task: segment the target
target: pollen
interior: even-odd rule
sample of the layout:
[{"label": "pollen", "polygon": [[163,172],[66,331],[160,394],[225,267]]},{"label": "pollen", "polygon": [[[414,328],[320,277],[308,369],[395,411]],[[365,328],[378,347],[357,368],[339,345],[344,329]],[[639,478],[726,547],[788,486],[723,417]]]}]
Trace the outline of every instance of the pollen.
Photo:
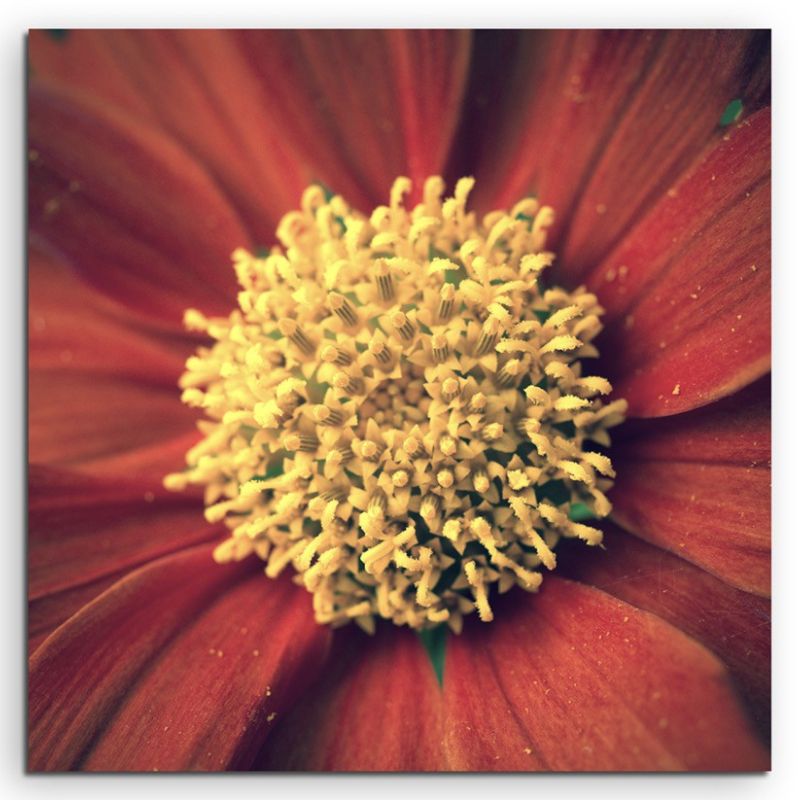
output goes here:
[{"label": "pollen", "polygon": [[186,327],[206,334],[211,341],[188,360],[180,384],[183,402],[204,412],[200,441],[186,454],[186,469],[163,479],[168,489],[204,486],[207,521],[224,523],[230,533],[213,551],[216,562],[238,561],[255,554],[271,579],[288,569],[311,594],[317,622],[337,626],[353,622],[371,632],[379,618],[421,630],[446,623],[457,634],[469,613],[491,622],[493,598],[516,587],[533,593],[556,564],[556,546],[564,536],[599,546],[602,530],[586,523],[609,515],[614,470],[603,450],[610,445],[609,429],[623,421],[627,403],[607,400],[612,387],[604,377],[585,373],[583,363],[599,355],[593,341],[602,328],[597,298],[583,287],[570,291],[546,283],[546,270],[555,260],[545,241],[555,213],[532,198],[480,218],[466,207],[474,179],[460,179],[451,197],[443,198],[445,181],[433,176],[424,183],[421,201],[409,211],[405,199],[413,187],[406,177],[394,182],[388,203],[365,216],[316,185],[305,190],[300,209],[285,215],[277,230],[279,245],[263,256],[238,248],[231,258],[239,284],[238,307],[226,318],[211,318],[194,309],[185,312]]}]

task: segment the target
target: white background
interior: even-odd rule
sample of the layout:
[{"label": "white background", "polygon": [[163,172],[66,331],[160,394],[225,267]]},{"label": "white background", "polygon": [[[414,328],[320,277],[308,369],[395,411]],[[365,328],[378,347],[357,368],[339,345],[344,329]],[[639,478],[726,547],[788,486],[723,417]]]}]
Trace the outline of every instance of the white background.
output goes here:
[{"label": "white background", "polygon": [[[552,3],[492,0],[474,8],[448,0],[398,0],[380,3],[309,0],[269,11],[269,0],[254,3],[231,0],[214,4],[144,0],[115,9],[107,0],[11,0],[0,13],[0,84],[2,88],[0,200],[4,258],[0,270],[0,409],[0,469],[0,509],[5,547],[0,561],[2,670],[0,682],[0,783],[7,797],[166,797],[175,792],[191,793],[192,798],[286,796],[405,798],[412,794],[418,797],[483,798],[493,794],[508,798],[659,798],[800,798],[800,668],[797,619],[800,558],[797,494],[800,477],[798,356],[800,341],[796,328],[800,255],[792,234],[798,226],[800,72],[798,30],[788,4],[764,0],[735,7],[731,1],[672,0],[658,9],[654,3],[589,0]],[[24,548],[25,401],[24,174],[24,69],[26,29],[35,28],[113,27],[634,27],[772,28],[774,151],[773,371],[774,579],[773,773],[768,776],[479,776],[252,776],[25,776]]]}]

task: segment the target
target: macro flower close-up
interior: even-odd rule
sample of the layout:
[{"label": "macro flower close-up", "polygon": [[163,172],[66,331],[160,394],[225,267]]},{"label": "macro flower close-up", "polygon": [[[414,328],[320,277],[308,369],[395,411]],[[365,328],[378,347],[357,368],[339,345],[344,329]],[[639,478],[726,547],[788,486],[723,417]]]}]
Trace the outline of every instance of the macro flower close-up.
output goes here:
[{"label": "macro flower close-up", "polygon": [[28,39],[28,448],[28,767],[29,771],[762,772],[770,769],[771,417],[771,242],[770,33],[744,30],[186,30],[34,30]]}]

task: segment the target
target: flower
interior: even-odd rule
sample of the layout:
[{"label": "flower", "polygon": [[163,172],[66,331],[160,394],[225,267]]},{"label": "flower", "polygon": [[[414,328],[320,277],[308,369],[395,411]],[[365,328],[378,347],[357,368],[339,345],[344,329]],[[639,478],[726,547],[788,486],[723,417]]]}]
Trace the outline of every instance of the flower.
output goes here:
[{"label": "flower", "polygon": [[232,534],[213,553],[218,562],[238,561],[254,553],[267,562],[266,575],[275,578],[291,564],[314,597],[315,620],[339,626],[351,620],[373,634],[376,617],[428,631],[443,623],[460,634],[464,615],[476,611],[484,622],[492,621],[489,588],[538,590],[543,578],[538,566],[555,569],[554,547],[563,535],[599,545],[603,532],[574,518],[605,518],[612,508],[605,494],[615,474],[610,459],[590,444],[609,445],[608,429],[623,422],[626,400],[602,403],[612,386],[601,376],[582,374],[581,358],[598,354],[591,342],[602,328],[597,297],[581,288],[573,292],[541,286],[542,273],[554,256],[542,248],[554,212],[528,197],[507,213],[493,212],[479,222],[466,204],[474,179],[459,179],[452,197],[443,200],[444,181],[436,175],[426,180],[422,200],[409,214],[402,201],[412,187],[407,177],[395,180],[388,206],[380,206],[367,218],[315,185],[303,192],[302,210],[287,214],[277,228],[283,245],[262,259],[240,249],[233,254],[239,283],[238,307],[225,318],[207,318],[195,308],[185,312],[184,323],[214,340],[189,359],[180,383],[185,404],[205,411],[204,438],[187,452],[187,467],[164,478],[168,489],[203,484],[207,522],[225,521]]},{"label": "flower", "polygon": [[[30,135],[30,768],[47,769],[665,770],[766,769],[769,700],[769,36],[738,32],[95,32],[57,36],[36,32],[31,36]],[[548,237],[558,283],[572,290],[585,283],[606,310],[597,369],[629,403],[629,421],[614,434],[613,522],[603,523],[605,551],[558,544],[558,568],[534,595],[516,589],[493,602],[494,622],[468,619],[461,634],[446,638],[441,686],[417,635],[387,623],[371,637],[350,626],[334,632],[314,622],[308,594],[285,577],[266,581],[256,558],[219,566],[210,556],[225,528],[200,521],[201,495],[167,493],[160,484],[198,440],[194,411],[181,407],[174,388],[183,361],[203,340],[180,329],[185,306],[224,318],[236,303],[227,259],[235,248],[269,246],[278,220],[315,180],[334,189],[364,213],[380,202],[395,175],[407,174],[417,188],[440,171],[448,179],[474,173],[477,209],[507,208],[533,190],[559,213]]]}]

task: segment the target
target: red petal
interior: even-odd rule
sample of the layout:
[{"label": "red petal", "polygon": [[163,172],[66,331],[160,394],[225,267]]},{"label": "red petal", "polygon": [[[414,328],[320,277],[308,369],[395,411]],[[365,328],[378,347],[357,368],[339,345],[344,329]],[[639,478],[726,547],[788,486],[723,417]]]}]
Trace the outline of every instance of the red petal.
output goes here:
[{"label": "red petal", "polygon": [[[506,106],[514,106],[515,113],[504,106],[495,113],[500,118],[493,139],[476,171],[480,179],[476,188],[476,198],[485,198],[482,204],[492,207],[509,207],[526,194],[533,193],[555,208],[561,221],[569,211],[591,164],[617,124],[630,94],[641,82],[658,46],[658,35],[652,32],[559,31],[542,35],[537,32],[527,33],[517,44],[516,62],[509,65],[510,73],[504,77]],[[502,58],[502,51],[486,55]]]},{"label": "red petal", "polygon": [[141,118],[153,117],[152,111],[128,70],[124,69],[113,46],[113,31],[102,32],[70,30],[65,37],[54,37],[49,31],[30,30],[28,41],[29,74],[36,79],[42,78],[81,90],[102,100],[108,105],[119,106]]},{"label": "red petal", "polygon": [[[256,159],[244,148],[236,129],[208,91],[203,74],[192,68],[173,31],[70,31],[66,39],[56,42],[42,31],[32,31],[29,53],[33,74],[65,89],[80,90],[82,94],[132,113],[138,119],[174,138],[208,168],[248,226],[256,241],[270,242],[279,217],[297,200],[299,175],[291,160],[285,158],[285,147],[261,149]],[[213,69],[213,61],[205,52],[207,69]],[[195,31],[194,38],[215,34]],[[228,89],[242,91],[235,81]],[[264,180],[265,172],[272,170],[272,179]],[[242,109],[250,109],[254,104],[247,101]]]},{"label": "red petal", "polygon": [[[743,98],[748,109],[763,103],[769,81],[769,36],[743,31],[561,31],[544,34],[527,34],[518,45],[518,55],[503,80],[505,104],[491,116],[501,119],[491,140],[495,143],[480,164],[478,190],[494,206],[509,206],[531,190],[556,209],[559,231],[571,227],[563,260],[564,272],[574,279],[606,252],[637,215],[647,208],[716,133],[721,113],[733,98]],[[503,52],[488,55],[503,58]]]},{"label": "red petal", "polygon": [[70,268],[49,257],[32,244],[29,255],[29,366],[31,370],[75,370],[116,375],[174,387],[188,353],[192,352],[192,345],[188,340],[177,343],[150,335],[135,327],[124,307],[113,303],[77,277]]},{"label": "red petal", "polygon": [[47,638],[62,624],[74,614],[101,594],[112,585],[125,576],[126,570],[103,577],[98,580],[39,597],[28,604],[28,652],[29,658]]},{"label": "red petal", "polygon": [[497,620],[484,628],[475,623],[449,643],[445,676],[446,746],[452,769],[509,771],[526,770],[581,771],[768,770],[769,758],[755,740],[729,686],[723,666],[707,650],[665,622],[594,589],[550,576],[536,597],[515,592],[497,605]]},{"label": "red petal", "polygon": [[720,132],[719,120],[731,100],[743,99],[749,115],[761,105],[753,95],[769,84],[770,62],[768,32],[724,31],[665,31],[665,39],[636,95],[629,99],[586,183],[582,188],[577,207],[570,209],[571,219],[569,233],[563,251],[564,264],[574,265],[579,270],[593,267],[626,232],[637,219],[662,196],[675,179]]},{"label": "red petal", "polygon": [[418,638],[407,630],[382,625],[373,640],[358,631],[349,630],[336,633],[336,648],[330,660],[333,667],[292,711],[268,741],[257,763],[259,769],[321,771],[421,771],[441,769],[440,691],[431,665]]},{"label": "red petal", "polygon": [[[279,216],[295,207],[303,187],[319,179],[365,209],[385,200],[393,178],[408,173],[415,181],[442,170],[458,116],[468,63],[470,37],[466,31],[134,31],[118,32],[76,31],[57,46],[40,34],[32,36],[31,59],[35,71],[54,81],[82,88],[116,103],[145,105],[149,116],[207,164],[260,241],[270,242]],[[114,82],[96,80],[93,66],[110,61],[116,66]]]},{"label": "red petal", "polygon": [[730,394],[770,370],[770,112],[767,108],[744,121],[692,168],[589,277],[589,284],[608,311],[611,322],[600,345],[610,367],[617,394],[627,397],[634,416],[658,416],[687,410]]},{"label": "red petal", "polygon": [[75,465],[85,468],[97,467],[99,461],[141,448],[158,445],[193,430],[197,414],[180,403],[178,390],[160,387],[115,376],[100,376],[82,372],[54,369],[31,372],[29,376],[29,458],[31,462],[60,466]]},{"label": "red petal", "polygon": [[117,475],[137,480],[159,480],[169,473],[179,471],[185,467],[185,454],[202,439],[202,434],[197,430],[185,430],[183,433],[164,440],[160,440],[129,450],[115,453],[75,465],[72,469],[90,475]]},{"label": "red petal", "polygon": [[250,564],[222,567],[213,563],[207,547],[165,558],[128,576],[82,610],[51,636],[31,659],[29,682],[29,768],[35,771],[77,769],[132,771],[215,770],[248,766],[276,719],[287,711],[324,660],[329,632],[313,623],[309,596],[288,581],[269,581]]},{"label": "red petal", "polygon": [[[184,453],[200,435],[194,430],[196,414],[181,407],[176,383],[184,361],[195,345],[187,338],[175,339],[150,335],[135,325],[126,312],[78,279],[71,270],[32,247],[29,287],[30,444],[32,461],[71,463],[96,474],[125,473],[125,478],[140,477],[159,483],[162,475],[181,467]],[[138,419],[137,427],[131,427],[131,419]]]},{"label": "red petal", "polygon": [[[406,174],[419,185],[426,176],[442,171],[457,120],[466,76],[470,43],[469,33],[457,31],[370,31],[240,31],[233,40],[205,31],[205,45],[196,32],[179,33],[187,59],[204,77],[219,105],[232,118],[241,118],[244,108],[251,124],[242,127],[241,136],[251,138],[253,151],[262,152],[266,140],[290,146],[289,161],[301,170],[304,183],[319,179],[366,210],[386,200],[391,183],[397,175]],[[270,112],[280,107],[280,116]]]},{"label": "red petal", "polygon": [[614,504],[614,519],[639,537],[679,555],[738,588],[764,596],[770,591],[770,469],[769,464],[770,416],[769,394],[760,386],[717,405],[660,421],[650,421],[645,433],[613,449],[617,478],[611,497]]},{"label": "red petal", "polygon": [[112,575],[180,549],[219,537],[221,531],[204,523],[200,498],[164,491],[158,474],[147,481],[137,481],[92,477],[44,467],[32,466],[29,475],[29,515],[28,586],[29,598],[34,601],[49,595]]},{"label": "red petal", "polygon": [[628,420],[616,438],[614,449],[621,454],[633,452],[638,458],[656,460],[674,460],[680,446],[688,448],[681,455],[681,459],[711,463],[736,463],[754,466],[769,466],[771,457],[771,376],[765,376],[735,394],[698,409],[664,418]]},{"label": "red petal", "polygon": [[185,307],[197,304],[209,313],[226,313],[232,305],[236,288],[229,256],[236,246],[249,244],[246,232],[218,188],[199,164],[170,140],[123,113],[104,105],[32,82],[29,94],[29,139],[31,154],[29,189],[30,223],[32,231],[63,255],[97,287],[144,316],[178,328]]},{"label": "red petal", "polygon": [[607,523],[603,550],[567,543],[559,547],[559,574],[593,585],[626,602],[653,613],[680,629],[710,649],[724,661],[763,735],[768,738],[770,725],[770,622],[770,601],[737,590],[684,560],[643,542]]}]

